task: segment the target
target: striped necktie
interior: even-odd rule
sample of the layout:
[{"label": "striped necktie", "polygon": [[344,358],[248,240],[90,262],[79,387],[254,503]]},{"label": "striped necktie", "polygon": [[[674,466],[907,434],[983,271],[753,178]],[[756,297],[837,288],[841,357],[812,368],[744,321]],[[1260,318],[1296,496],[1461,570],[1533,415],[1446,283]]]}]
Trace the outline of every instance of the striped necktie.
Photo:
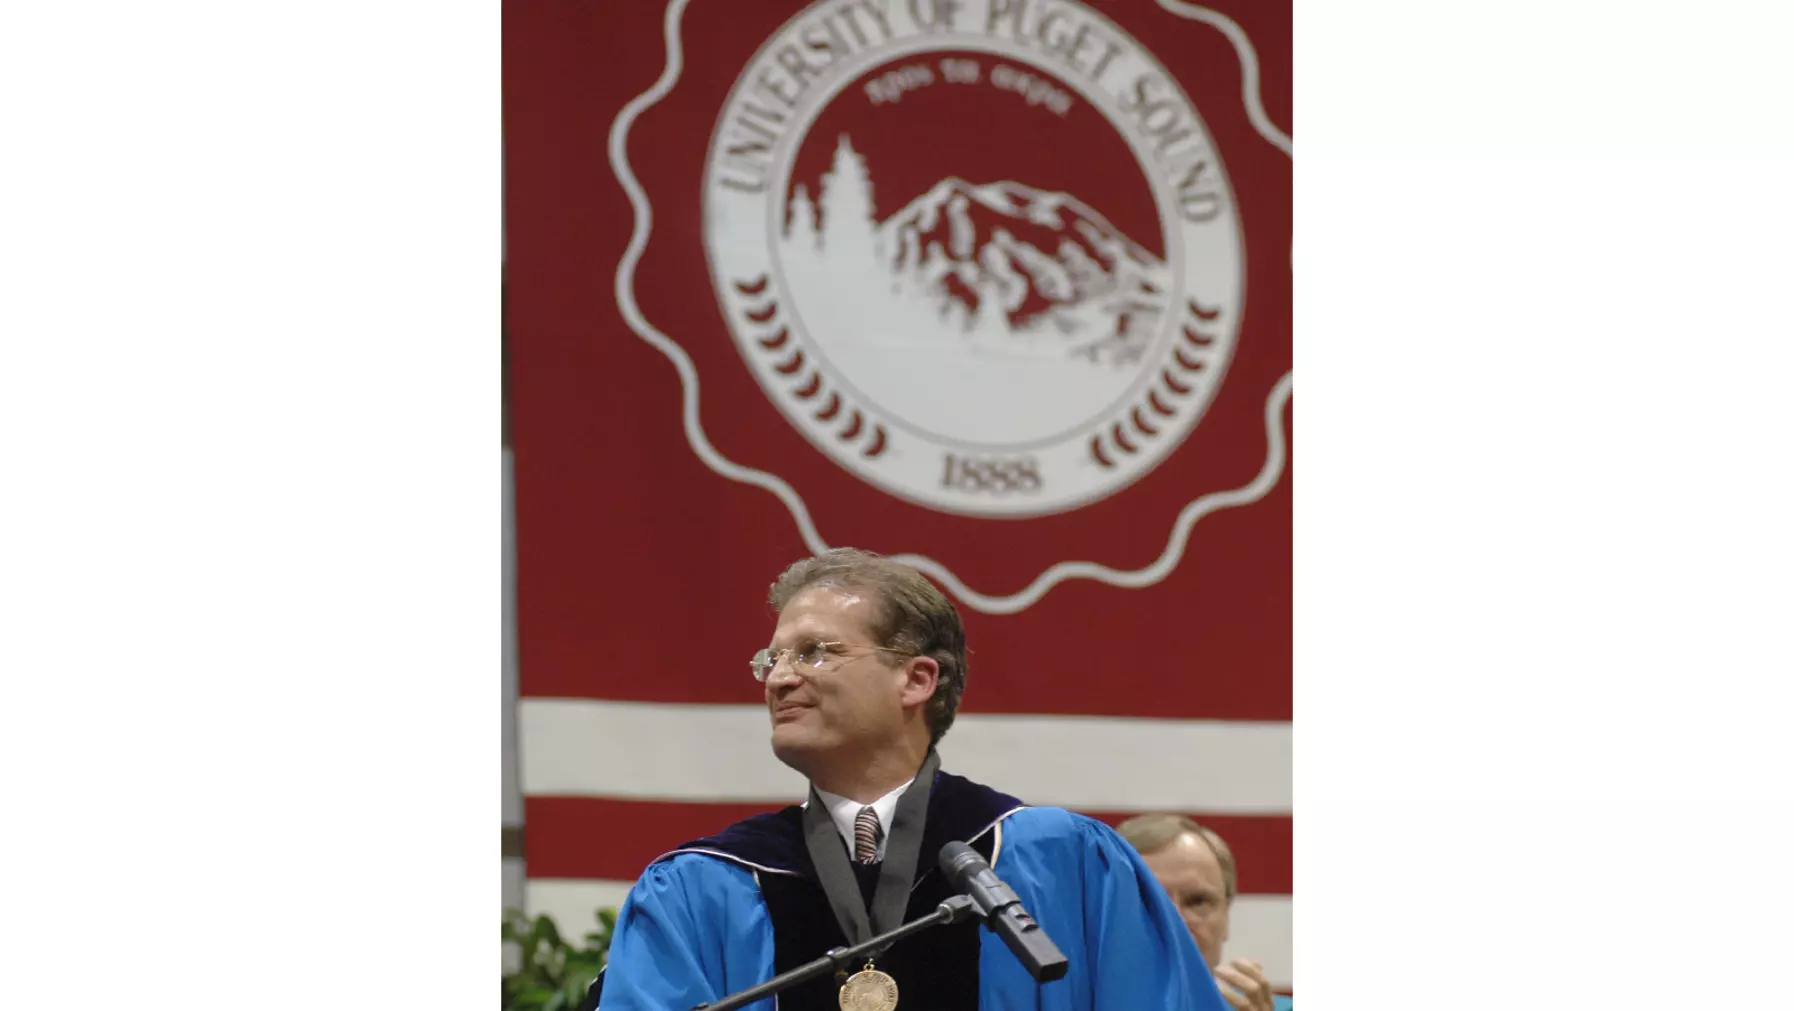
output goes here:
[{"label": "striped necktie", "polygon": [[878,844],[882,831],[876,811],[870,805],[861,809],[856,818],[854,825],[855,847],[855,861],[864,864],[876,863]]}]

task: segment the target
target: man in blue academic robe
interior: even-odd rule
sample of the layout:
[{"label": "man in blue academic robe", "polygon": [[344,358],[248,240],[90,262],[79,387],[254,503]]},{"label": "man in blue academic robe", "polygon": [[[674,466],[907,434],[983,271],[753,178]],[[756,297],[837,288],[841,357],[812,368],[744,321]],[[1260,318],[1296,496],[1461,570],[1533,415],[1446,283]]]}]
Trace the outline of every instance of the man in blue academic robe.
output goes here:
[{"label": "man in blue academic robe", "polygon": [[[711,1002],[930,912],[956,891],[935,863],[945,842],[965,841],[987,860],[1070,962],[1065,978],[1038,983],[991,929],[974,921],[923,931],[878,954],[866,970],[895,982],[898,1008],[934,1011],[989,1009],[1056,1011],[1225,1011],[1208,968],[1171,902],[1134,849],[1102,823],[1061,809],[1037,807],[939,769],[935,745],[950,726],[966,684],[964,626],[949,600],[915,570],[865,552],[843,549],[795,563],[771,588],[778,619],[771,645],[753,658],[753,672],[765,685],[774,754],[812,782],[807,803],[751,818],[675,849],[648,866],[619,913],[601,993],[601,1011],[680,1011]],[[817,977],[778,996],[777,1011],[838,1011],[842,975]],[[774,1011],[769,997],[755,1011]]]}]

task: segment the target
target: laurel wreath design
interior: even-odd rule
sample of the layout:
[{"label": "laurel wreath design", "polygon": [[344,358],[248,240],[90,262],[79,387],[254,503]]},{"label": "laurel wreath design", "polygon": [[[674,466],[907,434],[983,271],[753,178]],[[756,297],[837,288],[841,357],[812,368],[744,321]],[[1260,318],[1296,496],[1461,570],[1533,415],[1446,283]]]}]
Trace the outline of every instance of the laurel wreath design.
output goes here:
[{"label": "laurel wreath design", "polygon": [[[753,340],[756,347],[770,358],[778,358],[772,370],[791,379],[790,395],[809,404],[826,395],[812,417],[823,423],[845,420],[835,433],[841,441],[851,443],[867,435],[861,455],[875,460],[888,449],[888,434],[882,422],[867,424],[864,410],[850,404],[838,389],[830,387],[819,370],[809,365],[803,347],[787,325],[778,321],[779,307],[777,297],[768,297],[763,304],[748,303],[742,314],[757,325],[778,328]],[[1148,387],[1145,396],[1125,411],[1121,419],[1090,437],[1090,456],[1106,470],[1118,466],[1112,450],[1133,456],[1142,450],[1130,433],[1145,441],[1161,435],[1162,428],[1147,420],[1146,410],[1161,419],[1174,419],[1183,405],[1179,402],[1197,391],[1185,378],[1205,373],[1209,363],[1200,357],[1192,358],[1181,342],[1173,347],[1169,362],[1160,371],[1159,381]],[[731,282],[736,292],[748,301],[770,296],[770,275],[763,273],[756,278]],[[1187,323],[1181,328],[1184,341],[1200,352],[1211,348],[1216,338]],[[1222,310],[1205,308],[1193,299],[1187,301],[1190,314],[1202,324],[1218,319]]]},{"label": "laurel wreath design", "polygon": [[[811,416],[826,424],[843,421],[833,433],[840,441],[852,444],[864,438],[865,444],[859,451],[867,458],[878,458],[888,450],[888,434],[883,424],[875,421],[868,424],[865,412],[849,403],[839,390],[829,387],[819,370],[812,365],[805,376],[807,360],[801,344],[785,324],[779,322],[776,331],[754,339],[755,345],[768,356],[779,359],[773,366],[774,371],[791,379],[790,395],[809,404],[826,394],[826,398]],[[769,295],[769,275],[761,274],[757,279],[732,281],[734,290],[746,300]],[[744,315],[756,324],[770,327],[778,320],[779,308],[776,297],[770,297],[764,304],[744,311]]]},{"label": "laurel wreath design", "polygon": [[[1100,430],[1091,437],[1089,445],[1090,456],[1101,468],[1112,469],[1119,462],[1111,456],[1113,449],[1132,456],[1143,448],[1130,437],[1130,431],[1143,441],[1160,436],[1162,423],[1148,422],[1149,415],[1164,419],[1174,419],[1182,406],[1179,401],[1197,390],[1182,377],[1199,375],[1208,369],[1208,362],[1199,357],[1192,358],[1182,342],[1173,346],[1170,360],[1160,372],[1158,381],[1148,387],[1145,396],[1139,400],[1106,430]],[[1187,322],[1182,329],[1183,340],[1198,351],[1206,351],[1212,347],[1216,337],[1202,332]],[[1206,309],[1193,299],[1188,302],[1189,312],[1201,323],[1211,323],[1220,316],[1220,308]]]}]

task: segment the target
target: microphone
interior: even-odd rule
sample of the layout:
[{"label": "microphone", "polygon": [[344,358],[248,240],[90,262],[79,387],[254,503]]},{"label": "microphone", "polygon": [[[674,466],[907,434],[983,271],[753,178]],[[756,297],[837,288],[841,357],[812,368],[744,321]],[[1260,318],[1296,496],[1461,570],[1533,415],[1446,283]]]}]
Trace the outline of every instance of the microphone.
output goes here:
[{"label": "microphone", "polygon": [[979,914],[1022,963],[1033,978],[1042,983],[1060,979],[1067,974],[1068,961],[1041,927],[1022,906],[1018,895],[997,876],[988,862],[964,842],[952,841],[940,850],[939,865],[953,887],[965,893],[973,900]]}]

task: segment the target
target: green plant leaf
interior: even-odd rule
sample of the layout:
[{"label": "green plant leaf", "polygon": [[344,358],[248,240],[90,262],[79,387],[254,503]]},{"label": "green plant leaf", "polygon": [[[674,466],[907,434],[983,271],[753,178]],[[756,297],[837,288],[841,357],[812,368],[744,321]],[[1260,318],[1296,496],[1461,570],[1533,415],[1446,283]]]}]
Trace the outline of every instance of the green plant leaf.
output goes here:
[{"label": "green plant leaf", "polygon": [[585,996],[598,973],[597,967],[585,963],[569,971],[562,988],[570,1005],[576,1008]]},{"label": "green plant leaf", "polygon": [[573,1011],[584,1001],[587,991],[608,960],[608,951],[617,916],[615,909],[597,909],[593,915],[599,929],[584,934],[576,944],[563,936],[552,918],[543,914],[532,918],[512,910],[505,911],[503,938],[518,948],[517,968],[503,976],[503,1011]]},{"label": "green plant leaf", "polygon": [[563,944],[558,928],[552,919],[546,915],[539,915],[535,920],[532,931],[533,935],[540,938],[546,943],[558,948]]}]

